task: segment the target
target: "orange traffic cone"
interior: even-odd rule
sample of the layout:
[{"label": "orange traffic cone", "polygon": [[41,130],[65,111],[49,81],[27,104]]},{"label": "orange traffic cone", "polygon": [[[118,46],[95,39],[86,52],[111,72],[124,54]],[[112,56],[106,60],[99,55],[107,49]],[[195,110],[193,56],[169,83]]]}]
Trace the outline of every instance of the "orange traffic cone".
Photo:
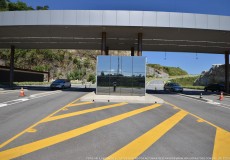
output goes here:
[{"label": "orange traffic cone", "polygon": [[224,99],[223,92],[221,92],[219,99],[221,101]]},{"label": "orange traffic cone", "polygon": [[25,95],[23,87],[22,87],[20,91],[20,95],[18,96],[23,97],[25,96]]}]

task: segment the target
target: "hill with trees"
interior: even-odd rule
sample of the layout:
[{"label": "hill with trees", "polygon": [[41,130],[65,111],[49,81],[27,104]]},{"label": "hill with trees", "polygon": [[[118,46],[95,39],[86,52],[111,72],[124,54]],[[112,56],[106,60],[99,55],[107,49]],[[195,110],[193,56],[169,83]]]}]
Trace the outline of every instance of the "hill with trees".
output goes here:
[{"label": "hill with trees", "polygon": [[[67,78],[71,80],[81,80],[85,79],[86,80],[91,79],[91,81],[96,81],[91,78],[95,76],[96,57],[101,53],[99,51],[77,50],[60,50],[36,49],[24,50],[20,49],[16,49],[15,54],[15,67],[17,68],[34,70],[39,71],[49,71],[51,79],[62,78]],[[6,66],[10,66],[10,51],[5,49],[0,51],[0,58],[2,65]]]},{"label": "hill with trees", "polygon": [[148,64],[147,66],[155,69],[165,73],[169,75],[170,76],[177,76],[188,75],[188,73],[184,70],[179,67],[174,67],[162,66],[159,64]]}]

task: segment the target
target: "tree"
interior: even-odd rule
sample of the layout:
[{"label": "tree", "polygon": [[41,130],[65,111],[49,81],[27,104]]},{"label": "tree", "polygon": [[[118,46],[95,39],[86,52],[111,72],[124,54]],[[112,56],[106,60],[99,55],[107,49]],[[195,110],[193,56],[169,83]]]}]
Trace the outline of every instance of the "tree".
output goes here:
[{"label": "tree", "polygon": [[96,79],[95,75],[93,74],[89,74],[87,81],[90,82],[95,83]]},{"label": "tree", "polygon": [[7,1],[5,0],[0,0],[0,11],[4,11],[7,10]]},{"label": "tree", "polygon": [[[9,0],[0,0],[0,11],[16,11],[29,10],[33,10],[35,9],[31,6],[29,6],[25,3],[19,0],[16,2],[12,2]],[[44,6],[37,6],[36,9],[39,10],[48,10],[49,8],[50,7],[46,5]]]},{"label": "tree", "polygon": [[83,63],[84,63],[84,67],[87,68],[90,66],[90,61],[87,57],[87,59],[85,59]]},{"label": "tree", "polygon": [[36,10],[48,10],[49,8],[50,7],[46,5],[44,6],[38,6],[37,5]]},{"label": "tree", "polygon": [[15,2],[16,3],[12,2],[9,2],[8,7],[9,11],[14,11],[29,10],[34,10],[31,6],[27,6],[27,4],[23,2],[19,1]]}]

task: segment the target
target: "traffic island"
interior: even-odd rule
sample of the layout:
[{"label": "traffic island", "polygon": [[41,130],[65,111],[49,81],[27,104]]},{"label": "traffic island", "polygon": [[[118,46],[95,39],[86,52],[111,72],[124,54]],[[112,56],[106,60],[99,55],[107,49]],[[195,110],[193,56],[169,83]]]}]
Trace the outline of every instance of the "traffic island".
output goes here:
[{"label": "traffic island", "polygon": [[92,92],[87,94],[80,99],[80,101],[84,101],[101,102],[119,102],[136,103],[148,103],[152,104],[153,103],[164,103],[164,100],[159,98],[146,93],[145,96],[126,96],[108,95],[98,95],[94,93],[96,92]]}]

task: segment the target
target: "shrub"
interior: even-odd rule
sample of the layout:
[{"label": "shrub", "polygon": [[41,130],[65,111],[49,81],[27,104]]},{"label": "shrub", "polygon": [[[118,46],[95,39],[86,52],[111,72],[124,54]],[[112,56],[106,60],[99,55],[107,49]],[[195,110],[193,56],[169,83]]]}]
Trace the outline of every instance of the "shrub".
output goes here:
[{"label": "shrub", "polygon": [[96,82],[96,78],[94,74],[89,74],[87,81],[90,82],[95,83]]}]

